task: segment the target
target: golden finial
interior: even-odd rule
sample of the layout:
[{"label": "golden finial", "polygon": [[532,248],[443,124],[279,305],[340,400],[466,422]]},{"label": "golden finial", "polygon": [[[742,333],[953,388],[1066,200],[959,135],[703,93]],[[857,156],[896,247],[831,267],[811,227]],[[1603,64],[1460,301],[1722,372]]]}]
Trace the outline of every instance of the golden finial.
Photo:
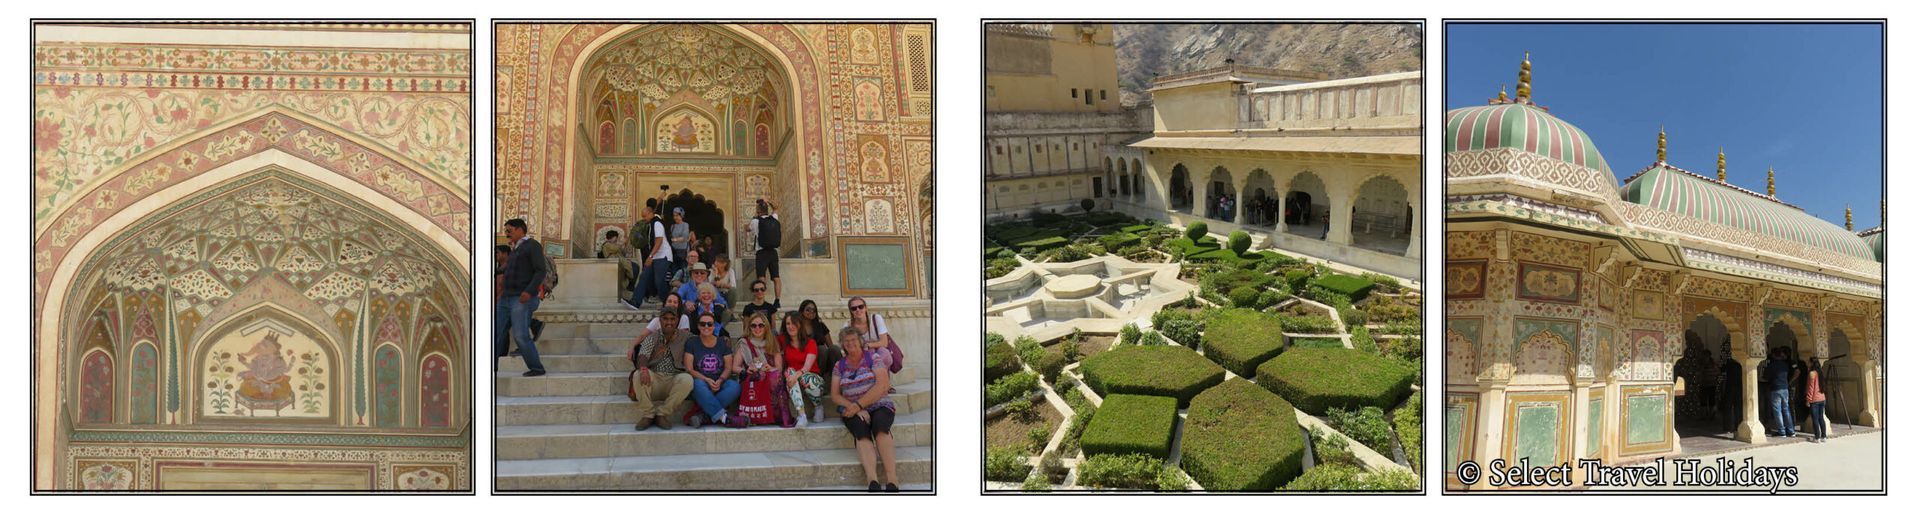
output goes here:
[{"label": "golden finial", "polygon": [[1503,83],[1500,87],[1497,99],[1498,102],[1503,103],[1508,101],[1508,96],[1504,85]]},{"label": "golden finial", "polygon": [[1848,205],[1845,210],[1845,225],[1847,230],[1853,231],[1854,227],[1853,222],[1853,218],[1851,210],[1850,205]]},{"label": "golden finial", "polygon": [[1659,133],[1657,147],[1656,162],[1666,162],[1666,135],[1664,131],[1664,126],[1662,125]]},{"label": "golden finial", "polygon": [[1774,175],[1774,171],[1770,166],[1768,169],[1767,183],[1768,195],[1770,197],[1774,197],[1776,193]]},{"label": "golden finial", "polygon": [[1718,180],[1723,183],[1726,183],[1726,161],[1724,153],[1724,147],[1722,147],[1719,153],[1718,160]]},{"label": "golden finial", "polygon": [[1531,77],[1530,52],[1523,54],[1523,60],[1519,74],[1519,82],[1516,88],[1516,92],[1515,99],[1522,102],[1530,101],[1531,96]]}]

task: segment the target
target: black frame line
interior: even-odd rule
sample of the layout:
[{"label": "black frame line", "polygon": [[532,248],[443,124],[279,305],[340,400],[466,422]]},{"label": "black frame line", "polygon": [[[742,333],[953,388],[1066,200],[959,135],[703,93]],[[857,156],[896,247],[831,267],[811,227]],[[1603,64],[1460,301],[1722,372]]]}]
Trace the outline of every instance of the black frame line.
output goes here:
[{"label": "black frame line", "polygon": [[[126,24],[154,25],[158,24],[191,25],[210,23],[256,23],[319,24],[353,23],[380,24],[464,24],[468,26],[468,64],[471,71],[467,94],[469,110],[478,104],[477,92],[478,70],[473,54],[477,41],[478,18],[207,18],[185,19],[137,18],[31,18],[29,24],[27,48],[30,80],[35,69],[33,57],[36,50],[37,30],[41,24],[117,25]],[[103,492],[36,489],[38,454],[34,445],[38,432],[33,414],[26,417],[29,428],[29,492],[31,496],[177,495],[182,496],[266,496],[287,495],[310,496],[477,496],[479,490],[472,479],[475,437],[472,424],[478,419],[469,407],[469,426],[466,430],[469,479],[468,489],[443,492],[420,492],[384,490],[307,492],[289,491],[216,491],[212,490]],[[35,241],[32,225],[36,220],[33,201],[38,180],[34,174],[27,173],[29,201],[24,204],[28,214],[28,247],[32,248]],[[30,356],[27,360],[31,409],[37,410],[38,388],[35,366],[39,349],[30,345]],[[470,118],[468,125],[470,154],[468,161],[469,174],[474,176],[478,160],[476,122]],[[472,368],[468,368],[468,395],[477,402],[477,379]],[[470,205],[477,203],[477,181],[470,180],[467,190]],[[478,244],[466,255],[469,270],[475,269]],[[39,334],[38,317],[29,312],[30,334]],[[34,104],[34,83],[27,80],[29,114]],[[27,269],[28,284],[33,281],[38,271],[37,263]],[[29,142],[32,138],[33,116],[27,116]],[[30,169],[37,167],[37,158],[29,151]],[[481,340],[478,330],[471,329],[474,339],[468,343]],[[470,227],[478,218],[477,208],[469,219]],[[37,296],[30,291],[29,306],[38,301]],[[474,230],[468,237],[477,243],[478,231]],[[479,304],[474,304],[474,312],[478,312]]]},{"label": "black frame line", "polygon": [[[1414,25],[1420,29],[1421,86],[1421,165],[1418,198],[1426,198],[1427,129],[1430,121],[1426,84],[1430,79],[1427,50],[1431,35],[1426,18],[1305,19],[1301,20],[1250,18],[1117,18],[1071,19],[983,18],[980,22],[981,78],[980,102],[981,109],[980,132],[983,144],[986,131],[986,86],[985,66],[987,54],[985,33],[988,25],[1010,23],[1097,23],[1120,24],[1333,25]],[[988,451],[984,419],[980,436],[981,447],[980,492],[983,496],[1053,495],[1058,496],[1146,496],[1187,495],[1210,496],[1425,496],[1430,490],[1425,472],[1415,470],[1422,488],[1414,491],[1315,491],[1311,492],[1259,491],[1063,491],[1032,492],[1014,490],[988,491],[985,476],[985,456]],[[1422,395],[1422,455],[1428,455],[1427,421],[1433,410],[1426,397],[1428,387],[1421,383],[1422,388],[1414,393]],[[1421,318],[1422,354],[1424,358],[1430,338],[1426,337],[1429,316],[1424,311]],[[1429,252],[1421,250],[1422,290],[1427,287],[1426,272]],[[1431,233],[1427,225],[1435,221],[1423,211],[1420,227],[1424,233]],[[983,179],[979,212],[985,212],[987,188]],[[987,148],[980,146],[982,173],[987,163]],[[986,318],[983,311],[979,321],[981,334],[986,333]],[[978,371],[982,382],[979,388],[985,390],[985,367]],[[975,257],[985,269],[984,255],[974,251]],[[1427,359],[1422,358],[1421,376],[1426,377]],[[980,409],[990,408],[983,393]],[[980,227],[983,235],[987,224],[983,216]],[[984,358],[984,345],[979,354]],[[1423,310],[1432,303],[1428,300]]]},{"label": "black frame line", "polygon": [[[1881,114],[1881,195],[1884,203],[1888,193],[1887,150],[1888,22],[1886,18],[1847,18],[1825,19],[1783,18],[1727,18],[1723,19],[1673,18],[1443,18],[1440,23],[1442,35],[1442,70],[1446,65],[1445,32],[1453,26],[1496,25],[1751,25],[1767,24],[1788,25],[1876,25],[1880,27],[1882,105]],[[1445,481],[1445,469],[1440,467],[1441,496],[1544,496],[1561,495],[1584,496],[1762,496],[1778,494],[1800,496],[1887,496],[1890,490],[1888,482],[1887,413],[1882,410],[1880,431],[1882,489],[1843,489],[1808,491],[1789,490],[1771,494],[1765,490],[1734,490],[1681,491],[1665,490],[1631,491],[1592,491],[1584,489],[1467,490],[1447,488]],[[1888,312],[1889,259],[1881,258],[1882,276],[1881,296],[1883,313]],[[1442,196],[1439,203],[1443,209],[1446,200],[1444,158],[1441,162]],[[1882,340],[1886,338],[1890,321],[1882,314]],[[1889,390],[1883,379],[1879,384],[1882,401]],[[1441,394],[1445,395],[1444,371],[1446,363],[1442,361]],[[1887,367],[1887,350],[1883,347],[1880,366]],[[1442,99],[1446,98],[1447,83],[1442,82]],[[1443,297],[1440,307],[1444,318],[1445,301]],[[1442,123],[1447,109],[1440,109]],[[1882,228],[1888,221],[1882,218]]]},{"label": "black frame line", "polygon": [[[939,170],[938,149],[938,21],[934,18],[671,18],[646,19],[624,18],[499,18],[490,20],[496,37],[501,25],[552,24],[715,24],[749,22],[794,24],[925,24],[929,26],[933,45],[931,79],[935,85],[934,112],[929,118],[929,132],[933,169],[928,179],[933,182],[937,199]],[[821,491],[731,490],[723,489],[678,491],[670,490],[499,490],[497,476],[499,459],[495,458],[489,463],[489,476],[494,482],[489,494],[493,496],[547,496],[570,495],[615,496],[699,496],[732,495],[773,496],[784,495],[833,496],[866,496],[874,494],[866,491]],[[936,312],[929,319],[930,370],[925,380],[933,381],[928,394],[936,407],[928,411],[934,434],[930,436],[929,489],[893,493],[902,496],[936,496],[938,491],[938,433],[937,330],[937,289],[932,282],[926,285],[930,312]],[[498,138],[498,114],[494,113],[489,122],[492,138]],[[933,278],[938,278],[936,251],[926,264],[934,271]],[[500,57],[495,44],[490,49],[492,53],[489,69]],[[498,423],[489,426],[490,435],[497,441]],[[932,226],[938,227],[937,212]],[[498,180],[490,172],[489,180]],[[500,206],[495,205],[495,218]]]}]

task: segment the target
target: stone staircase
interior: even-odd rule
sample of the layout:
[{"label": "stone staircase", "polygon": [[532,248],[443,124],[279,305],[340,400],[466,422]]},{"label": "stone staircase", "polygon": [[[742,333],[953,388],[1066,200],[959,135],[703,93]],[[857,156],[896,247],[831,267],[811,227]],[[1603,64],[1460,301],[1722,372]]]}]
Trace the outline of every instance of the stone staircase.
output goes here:
[{"label": "stone staircase", "polygon": [[[495,380],[496,491],[555,490],[625,490],[632,491],[780,489],[865,489],[866,481],[851,439],[837,417],[802,428],[759,427],[740,429],[717,427],[692,428],[676,423],[672,430],[633,430],[639,416],[633,403],[625,397],[627,373],[631,368],[624,355],[644,323],[549,322],[539,346],[548,375],[522,378],[526,364],[517,357],[500,358]],[[931,482],[933,426],[931,382],[917,379],[921,371],[911,364],[895,377],[897,416],[893,429],[899,475],[904,490],[922,489]],[[681,411],[693,407],[690,398]]]}]

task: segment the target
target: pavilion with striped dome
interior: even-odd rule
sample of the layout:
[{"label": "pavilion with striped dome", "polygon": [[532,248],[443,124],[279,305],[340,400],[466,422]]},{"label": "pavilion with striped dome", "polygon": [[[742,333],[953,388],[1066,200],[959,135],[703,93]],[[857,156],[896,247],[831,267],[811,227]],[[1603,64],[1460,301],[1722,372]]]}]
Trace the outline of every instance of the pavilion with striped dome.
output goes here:
[{"label": "pavilion with striped dome", "polygon": [[1712,178],[1667,163],[1667,132],[1659,131],[1651,162],[1620,181],[1590,137],[1533,100],[1530,59],[1523,59],[1515,96],[1447,111],[1444,135],[1446,185],[1444,446],[1441,450],[1450,487],[1462,487],[1453,472],[1462,461],[1528,460],[1537,467],[1594,458],[1612,464],[1685,454],[1712,445],[1760,443],[1773,428],[1761,413],[1759,372],[1770,349],[1787,348],[1797,359],[1818,358],[1827,366],[1828,420],[1832,426],[1882,426],[1884,227],[1854,232],[1849,208],[1844,227],[1810,214],[1776,194],[1771,168],[1764,194],[1727,183],[1724,151]]}]

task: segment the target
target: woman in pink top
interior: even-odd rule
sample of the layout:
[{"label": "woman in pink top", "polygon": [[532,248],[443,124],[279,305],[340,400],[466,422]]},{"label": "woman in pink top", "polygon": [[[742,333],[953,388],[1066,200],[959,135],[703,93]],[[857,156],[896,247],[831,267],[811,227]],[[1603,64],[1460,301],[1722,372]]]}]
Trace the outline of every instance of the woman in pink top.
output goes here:
[{"label": "woman in pink top", "polygon": [[1810,421],[1814,426],[1814,442],[1825,443],[1829,432],[1824,414],[1826,398],[1823,391],[1821,380],[1823,376],[1821,362],[1817,359],[1809,359],[1808,375],[1806,379],[1805,394],[1805,401],[1809,408]]}]

